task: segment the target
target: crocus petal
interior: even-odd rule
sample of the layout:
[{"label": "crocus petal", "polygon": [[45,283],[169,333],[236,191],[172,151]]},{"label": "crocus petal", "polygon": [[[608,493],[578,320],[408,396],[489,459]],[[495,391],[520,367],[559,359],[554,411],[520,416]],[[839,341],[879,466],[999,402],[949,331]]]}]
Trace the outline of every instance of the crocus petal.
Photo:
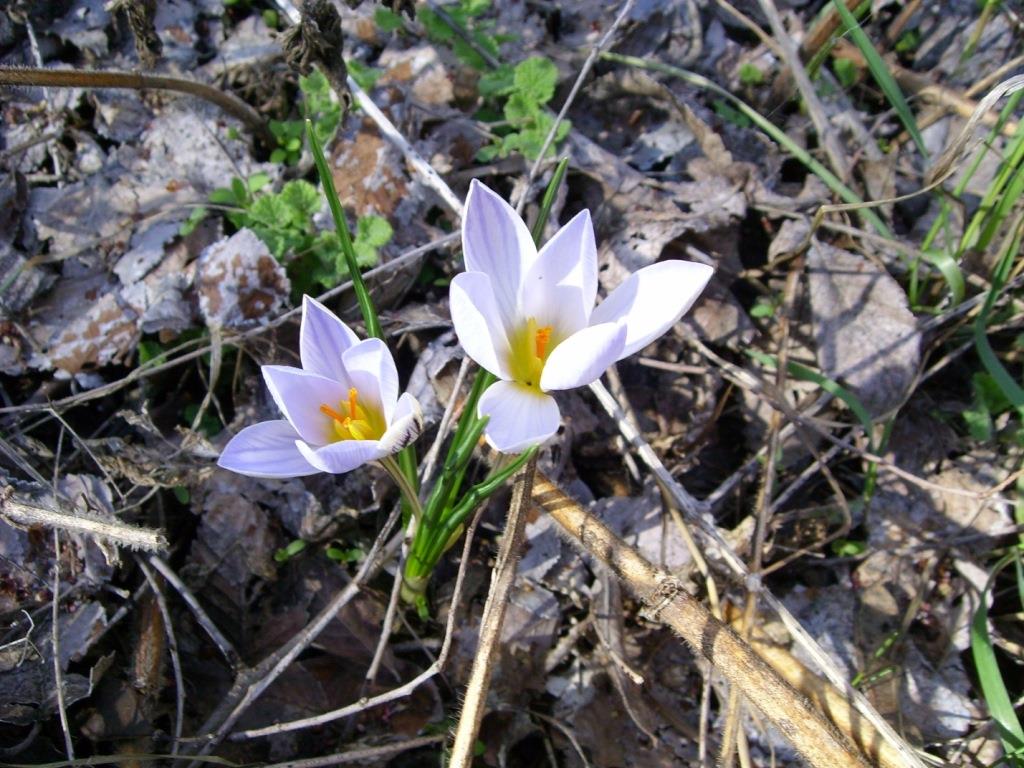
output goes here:
[{"label": "crocus petal", "polygon": [[712,267],[700,263],[674,260],[657,263],[639,270],[611,292],[607,299],[595,308],[590,319],[592,325],[609,322],[622,322],[627,330],[625,344],[620,359],[633,354],[667,331],[695,301],[713,274]]},{"label": "crocus petal", "polygon": [[332,431],[331,420],[320,411],[320,405],[327,405],[333,409],[348,398],[348,386],[344,383],[289,366],[263,366],[262,371],[269,390],[277,405],[302,439],[315,445],[323,444],[330,440]]},{"label": "crocus petal", "polygon": [[543,247],[520,287],[521,317],[534,317],[540,326],[553,326],[556,336],[566,337],[586,326],[595,301],[597,288],[597,253],[589,211],[583,210],[558,231]]},{"label": "crocus petal", "polygon": [[416,439],[422,430],[423,426],[423,419],[420,406],[415,397],[408,393],[404,393],[399,399],[394,411],[394,417],[388,428],[378,442],[378,447],[388,455],[398,451]]},{"label": "crocus petal", "polygon": [[380,458],[385,455],[374,440],[343,440],[319,448],[315,448],[298,439],[295,444],[298,449],[309,463],[321,471],[336,474],[348,472],[366,463]]},{"label": "crocus petal", "polygon": [[275,420],[260,423],[247,427],[231,439],[222,452],[217,462],[220,467],[245,475],[268,478],[283,478],[310,475],[320,471],[305,460],[295,445],[298,434],[286,420]]},{"label": "crocus petal", "polygon": [[348,326],[319,302],[308,296],[304,296],[300,332],[300,356],[304,370],[329,378],[345,382],[346,378],[342,358],[344,352],[358,342],[358,338]]},{"label": "crocus petal", "polygon": [[480,416],[488,416],[489,420],[485,429],[485,436],[494,449],[504,453],[518,453],[545,440],[557,431],[560,420],[559,409],[553,397],[537,390],[506,381],[497,381],[484,392],[479,401],[478,412]]},{"label": "crocus petal", "polygon": [[391,352],[381,339],[371,338],[359,342],[345,351],[342,359],[352,385],[358,390],[359,396],[382,409],[386,422],[390,423],[398,398],[399,386],[397,370]]},{"label": "crocus petal", "polygon": [[462,230],[463,255],[467,272],[483,272],[491,278],[498,309],[506,327],[512,327],[517,318],[516,305],[520,283],[537,256],[537,251],[529,230],[514,209],[498,195],[480,182],[472,180],[466,202]]},{"label": "crocus petal", "polygon": [[569,389],[589,384],[599,378],[605,370],[621,357],[627,334],[627,328],[619,323],[601,323],[579,331],[558,345],[551,353],[547,360],[541,377],[540,386],[545,391]]},{"label": "crocus petal", "polygon": [[479,272],[464,272],[455,276],[450,286],[450,310],[454,327],[460,343],[472,359],[485,369],[501,378],[512,378],[507,368],[509,349],[506,328],[502,322],[496,301],[492,281],[486,274]]}]

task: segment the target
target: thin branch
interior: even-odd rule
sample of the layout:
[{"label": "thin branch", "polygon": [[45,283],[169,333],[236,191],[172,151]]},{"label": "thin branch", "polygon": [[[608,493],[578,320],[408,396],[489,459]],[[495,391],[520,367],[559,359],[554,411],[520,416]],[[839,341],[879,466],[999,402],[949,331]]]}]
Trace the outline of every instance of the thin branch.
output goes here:
[{"label": "thin branch", "polygon": [[645,605],[648,618],[667,624],[698,654],[704,656],[730,684],[737,687],[787,738],[794,747],[811,765],[850,768],[863,768],[868,764],[842,734],[809,701],[786,682],[728,627],[715,618],[668,573],[652,565],[539,472],[533,494],[534,501],[545,509],[569,536],[570,540],[622,579]]},{"label": "thin branch", "polygon": [[321,768],[328,766],[376,760],[389,757],[399,753],[441,743],[446,738],[442,735],[434,735],[410,739],[392,744],[350,750],[320,757],[288,761],[266,765],[264,768]]},{"label": "thin branch", "polygon": [[168,545],[166,539],[161,531],[129,525],[112,518],[106,519],[90,516],[79,510],[66,508],[62,503],[50,501],[29,501],[16,497],[12,486],[0,487],[0,515],[19,525],[40,525],[57,530],[64,530],[79,533],[109,541],[117,545],[131,549],[153,552],[166,551]]},{"label": "thin branch", "polygon": [[484,710],[504,618],[513,585],[531,499],[536,468],[536,452],[516,475],[506,524],[493,573],[488,597],[482,614],[477,648],[448,762],[449,768],[468,768],[472,765],[475,742]]},{"label": "thin branch", "polygon": [[60,572],[60,554],[59,531],[54,529],[53,533],[54,551],[54,581],[52,598],[51,627],[51,640],[54,671],[56,700],[65,744],[65,750],[68,760],[72,762],[76,760],[68,722],[64,692],[63,672],[61,663],[59,630]]},{"label": "thin branch", "polygon": [[177,756],[181,740],[184,714],[185,692],[184,681],[176,637],[166,599],[157,579],[141,557],[137,562],[153,592],[159,610],[162,616],[168,643],[168,647],[176,688],[175,693],[176,707],[174,732],[171,747],[171,754]]},{"label": "thin branch", "polygon": [[0,67],[0,86],[28,87],[33,86],[70,88],[149,90],[165,90],[196,96],[212,103],[247,126],[252,133],[268,146],[273,146],[275,141],[268,128],[266,120],[245,102],[232,94],[201,82],[160,75],[150,75],[137,72],[113,70],[92,71],[82,70],[15,67]]}]

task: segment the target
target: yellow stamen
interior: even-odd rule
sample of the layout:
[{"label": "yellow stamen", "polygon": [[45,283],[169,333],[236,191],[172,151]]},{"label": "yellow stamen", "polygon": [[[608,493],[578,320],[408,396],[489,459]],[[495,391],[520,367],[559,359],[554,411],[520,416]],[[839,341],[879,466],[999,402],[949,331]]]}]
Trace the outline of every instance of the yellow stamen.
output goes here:
[{"label": "yellow stamen", "polygon": [[545,352],[552,333],[552,326],[544,326],[536,330],[535,341],[536,357],[543,361],[545,360]]},{"label": "yellow stamen", "polygon": [[348,405],[349,417],[355,418],[356,414],[358,393],[356,387],[349,388],[349,396]]},{"label": "yellow stamen", "polygon": [[[382,414],[373,406],[366,407],[360,403],[357,389],[353,387],[348,390],[348,399],[340,402],[337,410],[326,404],[319,405],[320,412],[331,419],[331,428],[334,434],[334,440],[378,440],[386,429]],[[342,414],[347,411],[347,416]]]}]

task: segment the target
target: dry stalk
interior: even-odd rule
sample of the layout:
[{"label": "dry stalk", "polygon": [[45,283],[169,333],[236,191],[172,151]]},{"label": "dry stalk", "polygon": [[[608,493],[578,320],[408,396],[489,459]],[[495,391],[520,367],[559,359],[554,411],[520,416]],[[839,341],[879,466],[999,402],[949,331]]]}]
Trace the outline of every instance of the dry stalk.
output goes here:
[{"label": "dry stalk", "polygon": [[17,525],[40,525],[56,530],[66,530],[105,540],[129,549],[153,552],[166,551],[168,545],[162,531],[128,525],[117,520],[87,516],[79,510],[65,509],[61,506],[17,498],[11,485],[0,489],[0,515]]},{"label": "dry stalk", "polygon": [[720,675],[735,687],[769,719],[811,765],[817,768],[864,768],[867,764],[864,758],[822,713],[780,676],[728,627],[716,619],[669,574],[651,564],[539,472],[533,488],[533,500],[550,514],[574,543],[623,580],[644,604],[650,617],[671,627],[698,654],[706,658]]},{"label": "dry stalk", "polygon": [[536,453],[516,475],[506,525],[481,621],[478,645],[464,699],[449,758],[449,768],[470,768],[477,734],[483,715],[505,613],[513,584],[532,495],[536,470]]}]

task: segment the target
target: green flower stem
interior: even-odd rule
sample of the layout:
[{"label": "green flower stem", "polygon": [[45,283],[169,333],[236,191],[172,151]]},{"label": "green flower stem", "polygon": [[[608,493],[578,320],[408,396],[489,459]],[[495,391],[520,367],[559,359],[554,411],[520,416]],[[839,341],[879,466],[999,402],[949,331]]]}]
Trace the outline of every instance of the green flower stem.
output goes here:
[{"label": "green flower stem", "polygon": [[494,471],[483,481],[472,487],[445,518],[438,535],[433,538],[433,546],[426,559],[436,562],[456,541],[467,518],[480,503],[492,494],[521,467],[538,450],[538,446],[532,446],[509,463]]},{"label": "green flower stem", "polygon": [[365,324],[368,336],[385,340],[376,310],[361,275],[347,222],[328,166],[321,146],[315,134],[311,120],[306,119],[306,132],[321,182],[334,220],[342,251]]},{"label": "green flower stem", "polygon": [[[365,322],[367,335],[386,342],[376,309],[361,274],[347,222],[334,183],[333,178],[316,134],[311,120],[306,119],[306,132],[317,169],[335,224],[342,251],[356,298]],[[406,482],[415,491],[411,495],[403,492],[405,499],[416,498],[418,508],[418,485],[417,462],[414,448],[410,445],[403,448],[398,455],[398,462]],[[413,507],[409,502],[404,515],[404,522],[408,523],[408,516]]]},{"label": "green flower stem", "polygon": [[565,176],[570,158],[565,157],[556,166],[542,199],[540,211],[531,233],[535,243],[539,247],[541,239],[559,188]]}]

